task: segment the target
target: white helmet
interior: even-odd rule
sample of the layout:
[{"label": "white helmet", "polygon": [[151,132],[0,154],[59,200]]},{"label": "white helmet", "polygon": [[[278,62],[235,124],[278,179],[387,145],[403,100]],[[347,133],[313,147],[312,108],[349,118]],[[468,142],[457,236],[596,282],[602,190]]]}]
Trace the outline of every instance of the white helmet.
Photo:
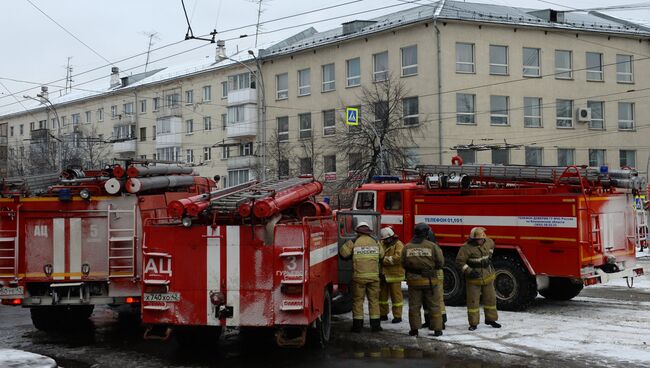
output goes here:
[{"label": "white helmet", "polygon": [[367,222],[362,222],[364,221],[360,222],[359,222],[355,228],[355,230],[357,230],[362,227],[364,226],[370,228],[370,227]]},{"label": "white helmet", "polygon": [[385,240],[394,236],[395,234],[392,228],[390,227],[385,227],[380,230],[380,236],[381,240]]}]

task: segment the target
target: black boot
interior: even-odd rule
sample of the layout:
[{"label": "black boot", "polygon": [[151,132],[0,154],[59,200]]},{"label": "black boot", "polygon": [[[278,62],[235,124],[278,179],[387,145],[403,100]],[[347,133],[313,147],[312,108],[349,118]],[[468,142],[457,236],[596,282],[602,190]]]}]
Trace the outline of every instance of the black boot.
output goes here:
[{"label": "black boot", "polygon": [[351,332],[357,333],[361,333],[362,332],[363,324],[363,320],[361,319],[353,319],[353,323],[352,327]]},{"label": "black boot", "polygon": [[441,331],[434,331],[433,336],[438,337],[438,336],[442,336],[443,334],[443,332]]},{"label": "black boot", "polygon": [[443,323],[446,323],[447,321],[447,317],[446,313],[443,313],[442,315]]},{"label": "black boot", "polygon": [[428,328],[430,325],[430,318],[428,314],[425,314],[424,316],[425,322],[423,323],[421,328]]},{"label": "black boot", "polygon": [[395,317],[397,318],[393,318],[393,321],[392,319],[391,323],[396,324],[396,323],[400,323],[402,322],[402,318],[400,317]]},{"label": "black boot", "polygon": [[371,332],[378,332],[383,330],[380,325],[380,320],[378,319],[370,319]]},{"label": "black boot", "polygon": [[488,325],[489,325],[494,328],[501,328],[501,324],[500,324],[495,321],[486,321],[485,324]]},{"label": "black boot", "polygon": [[419,333],[418,330],[410,330],[409,332],[409,336],[418,336]]},{"label": "black boot", "polygon": [[380,317],[380,321],[388,321],[388,316],[386,315],[381,315]]},{"label": "black boot", "polygon": [[477,326],[471,325],[470,325],[468,329],[469,331],[473,331],[477,329]]}]

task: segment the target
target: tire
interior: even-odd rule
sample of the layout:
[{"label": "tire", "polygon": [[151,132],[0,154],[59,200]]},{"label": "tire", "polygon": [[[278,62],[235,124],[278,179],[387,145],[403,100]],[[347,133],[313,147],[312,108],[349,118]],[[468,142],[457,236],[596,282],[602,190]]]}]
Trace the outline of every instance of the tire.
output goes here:
[{"label": "tire", "polygon": [[58,306],[36,307],[29,308],[33,324],[38,330],[47,331],[58,329],[73,329],[86,326],[88,322],[88,318],[92,315],[94,309],[93,305],[76,305],[72,306]]},{"label": "tire", "polygon": [[466,294],[465,279],[461,272],[457,269],[455,261],[455,254],[445,253],[445,264],[443,269],[444,275],[444,280],[443,284],[444,288],[444,297],[445,305],[454,306],[462,306],[466,304]]},{"label": "tire", "polygon": [[223,328],[215,326],[192,326],[188,327],[182,327],[174,329],[174,335],[179,345],[184,349],[193,349],[209,347],[216,345],[221,334]]},{"label": "tire", "polygon": [[339,291],[335,296],[335,298],[331,300],[331,309],[333,315],[338,315],[348,313],[352,311],[352,299],[350,291],[343,292]]},{"label": "tire", "polygon": [[556,277],[549,277],[549,283],[547,288],[539,291],[540,294],[545,298],[550,300],[567,301],[577,296],[584,287],[581,280],[577,279]]},{"label": "tire", "polygon": [[493,258],[493,264],[496,271],[496,277],[494,283],[497,299],[497,306],[499,310],[515,311],[524,310],[533,302],[537,294],[537,287],[535,278],[529,274],[528,270],[523,266],[519,259],[509,255],[500,255]]},{"label": "tire", "polygon": [[332,306],[331,298],[329,290],[327,288],[324,292],[323,303],[323,311],[320,317],[316,321],[316,327],[310,330],[310,338],[311,342],[310,345],[323,348],[329,343],[331,336],[331,328]]},{"label": "tire", "polygon": [[64,310],[60,307],[53,307],[30,307],[30,313],[32,321],[35,328],[42,331],[50,331],[55,329],[58,327],[64,316]]}]

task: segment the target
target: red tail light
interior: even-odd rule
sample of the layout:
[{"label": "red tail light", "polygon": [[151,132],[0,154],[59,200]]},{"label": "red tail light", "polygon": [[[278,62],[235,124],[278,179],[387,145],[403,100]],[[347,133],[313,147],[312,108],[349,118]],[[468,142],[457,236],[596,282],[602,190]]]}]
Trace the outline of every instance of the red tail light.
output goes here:
[{"label": "red tail light", "polygon": [[15,305],[13,306],[21,305],[22,303],[22,299],[18,298],[14,298],[16,299],[2,299],[2,304],[5,305]]},{"label": "red tail light", "polygon": [[126,303],[129,304],[138,303],[140,302],[140,298],[134,297],[127,297],[125,300]]}]

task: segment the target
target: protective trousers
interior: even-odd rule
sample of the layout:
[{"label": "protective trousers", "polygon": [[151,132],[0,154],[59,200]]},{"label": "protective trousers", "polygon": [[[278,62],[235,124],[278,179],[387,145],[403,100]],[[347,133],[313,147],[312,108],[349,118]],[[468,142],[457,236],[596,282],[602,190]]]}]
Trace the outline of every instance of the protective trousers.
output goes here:
[{"label": "protective trousers", "polygon": [[388,316],[388,299],[390,295],[392,306],[392,313],[394,318],[402,318],[403,300],[403,296],[401,286],[401,282],[381,282],[381,287],[379,299],[380,312],[381,316]]},{"label": "protective trousers", "polygon": [[480,303],[482,299],[485,318],[485,323],[490,322],[497,321],[498,317],[496,305],[496,296],[493,280],[483,285],[474,283],[475,284],[467,282],[467,309],[469,325],[472,326],[477,326],[480,322]]},{"label": "protective trousers", "polygon": [[380,283],[379,280],[375,281],[361,281],[353,280],[351,285],[352,289],[352,305],[353,319],[357,319],[364,320],[364,310],[363,306],[366,295],[368,299],[368,306],[370,319],[380,319],[379,296]]},{"label": "protective trousers", "polygon": [[421,314],[420,310],[423,306],[423,304],[428,307],[428,314],[432,317],[429,327],[430,330],[438,331],[442,331],[442,317],[438,303],[440,291],[439,285],[434,285],[431,287],[409,287],[408,291],[409,303],[409,324],[411,330],[417,330],[422,327]]}]

